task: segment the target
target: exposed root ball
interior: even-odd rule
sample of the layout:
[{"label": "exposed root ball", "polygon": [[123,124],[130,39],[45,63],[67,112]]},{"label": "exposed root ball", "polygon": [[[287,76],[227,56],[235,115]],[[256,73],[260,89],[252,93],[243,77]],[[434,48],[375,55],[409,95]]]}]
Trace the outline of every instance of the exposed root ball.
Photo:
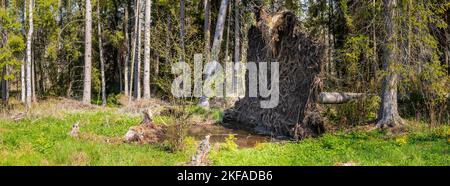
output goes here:
[{"label": "exposed root ball", "polygon": [[[318,96],[321,91],[321,81],[319,77],[323,60],[323,55],[324,47],[299,29],[295,14],[288,11],[283,11],[270,15],[263,10],[256,11],[257,25],[252,27],[249,31],[249,42],[248,61],[253,62],[279,62],[280,85],[280,98],[278,107],[270,109],[264,109],[260,108],[261,97],[255,98],[246,97],[236,102],[234,108],[225,111],[223,122],[230,127],[236,128],[247,129],[274,136],[285,136],[295,139],[302,139],[308,137],[314,137],[318,136],[324,132],[323,120],[319,111],[318,100]],[[248,85],[248,77],[246,77],[246,84]]]}]

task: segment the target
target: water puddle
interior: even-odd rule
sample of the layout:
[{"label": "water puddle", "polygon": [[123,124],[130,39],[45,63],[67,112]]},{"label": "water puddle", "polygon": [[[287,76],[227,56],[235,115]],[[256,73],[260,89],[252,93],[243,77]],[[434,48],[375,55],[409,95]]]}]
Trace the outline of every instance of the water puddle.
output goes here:
[{"label": "water puddle", "polygon": [[206,135],[210,135],[210,142],[214,144],[215,143],[221,143],[225,142],[225,139],[230,135],[234,135],[236,139],[235,143],[237,144],[239,148],[248,148],[255,147],[259,143],[269,142],[272,141],[272,138],[265,136],[252,134],[246,131],[226,128],[220,125],[214,124],[209,124],[207,125],[195,125],[188,129],[188,136],[191,136],[198,140],[203,140]]}]

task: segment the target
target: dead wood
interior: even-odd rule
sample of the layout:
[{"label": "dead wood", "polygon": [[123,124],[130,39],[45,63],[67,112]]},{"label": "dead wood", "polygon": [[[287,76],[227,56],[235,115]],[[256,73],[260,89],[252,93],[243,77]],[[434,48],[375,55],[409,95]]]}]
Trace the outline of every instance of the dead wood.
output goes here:
[{"label": "dead wood", "polygon": [[140,124],[141,125],[130,127],[129,129],[125,135],[125,141],[128,142],[136,142],[142,144],[149,144],[162,142],[164,141],[166,136],[167,128],[164,126],[155,125],[152,121],[150,112],[143,112],[143,119]]},{"label": "dead wood", "polygon": [[211,148],[210,141],[210,135],[207,135],[204,140],[201,141],[194,156],[192,158],[191,162],[187,163],[187,165],[192,166],[207,166],[209,163],[207,158]]},{"label": "dead wood", "polygon": [[352,100],[363,97],[368,95],[369,94],[361,93],[350,93],[332,92],[321,92],[319,95],[319,103],[324,104],[341,104],[346,103]]}]

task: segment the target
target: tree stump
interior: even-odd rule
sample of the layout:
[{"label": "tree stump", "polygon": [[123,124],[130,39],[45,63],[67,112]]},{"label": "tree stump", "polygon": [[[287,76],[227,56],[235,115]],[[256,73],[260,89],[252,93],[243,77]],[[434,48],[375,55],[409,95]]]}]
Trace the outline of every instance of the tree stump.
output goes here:
[{"label": "tree stump", "polygon": [[[253,98],[248,96],[248,90],[246,90],[246,96],[236,102],[234,107],[225,111],[223,121],[225,126],[233,128],[245,129],[268,135],[286,137],[297,140],[309,137],[316,137],[324,133],[323,119],[320,115],[318,101],[322,83],[319,77],[321,70],[324,57],[324,45],[313,39],[299,29],[295,14],[289,11],[282,11],[270,15],[261,9],[257,9],[255,13],[257,20],[257,25],[250,28],[248,35],[249,41],[248,61],[257,63],[264,62],[279,62],[279,85],[280,94],[279,103],[277,107],[269,109],[264,109],[260,107],[260,101],[268,99],[260,97]],[[246,85],[248,85],[248,75],[246,75]]]},{"label": "tree stump", "polygon": [[126,142],[136,142],[142,144],[149,144],[158,143],[164,141],[166,137],[167,128],[168,127],[155,125],[152,121],[151,117],[152,115],[150,111],[143,111],[143,119],[140,124],[141,125],[130,127],[124,138]]}]

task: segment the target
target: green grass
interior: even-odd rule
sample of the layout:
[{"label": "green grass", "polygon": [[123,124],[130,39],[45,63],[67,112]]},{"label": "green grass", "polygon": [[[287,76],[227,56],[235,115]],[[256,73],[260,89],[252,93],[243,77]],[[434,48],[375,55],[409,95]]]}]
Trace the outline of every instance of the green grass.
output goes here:
[{"label": "green grass", "polygon": [[[79,121],[81,133],[110,138],[122,137],[130,127],[140,122],[141,118],[121,114],[115,109],[107,109],[103,111],[85,111],[64,113],[63,117],[45,116],[25,119],[19,122],[15,122],[8,120],[0,120],[0,165],[142,165],[178,165],[189,160],[195,149],[195,141],[191,138],[185,141],[187,149],[181,152],[172,153],[163,145],[144,145],[117,143],[108,143],[102,140],[90,139],[74,139],[68,135],[72,125]],[[339,163],[351,162],[360,165],[450,165],[449,150],[449,125],[431,129],[422,124],[415,124],[409,128],[405,135],[396,136],[376,131],[327,134],[320,138],[305,140],[298,143],[269,143],[259,144],[253,148],[242,149],[230,148],[214,148],[209,157],[213,165],[335,165]],[[195,107],[188,107],[188,112],[220,120],[220,110],[205,110]],[[158,116],[153,120],[160,124],[172,123],[177,120],[169,116]],[[223,146],[233,146],[232,137]]]},{"label": "green grass", "polygon": [[357,165],[371,166],[386,165],[384,166],[399,165],[428,165],[449,166],[450,164],[448,136],[449,127],[442,127],[432,131],[420,132],[416,131],[409,135],[386,137],[386,134],[378,132],[356,132],[348,134],[341,133],[337,134],[327,134],[318,139],[310,139],[302,141],[298,143],[276,144],[263,144],[251,149],[246,149],[234,151],[223,151],[213,154],[212,158],[215,164],[222,165],[266,165],[270,166],[275,165],[290,166],[294,165],[298,166],[305,165],[336,165],[340,163],[352,162]]}]

